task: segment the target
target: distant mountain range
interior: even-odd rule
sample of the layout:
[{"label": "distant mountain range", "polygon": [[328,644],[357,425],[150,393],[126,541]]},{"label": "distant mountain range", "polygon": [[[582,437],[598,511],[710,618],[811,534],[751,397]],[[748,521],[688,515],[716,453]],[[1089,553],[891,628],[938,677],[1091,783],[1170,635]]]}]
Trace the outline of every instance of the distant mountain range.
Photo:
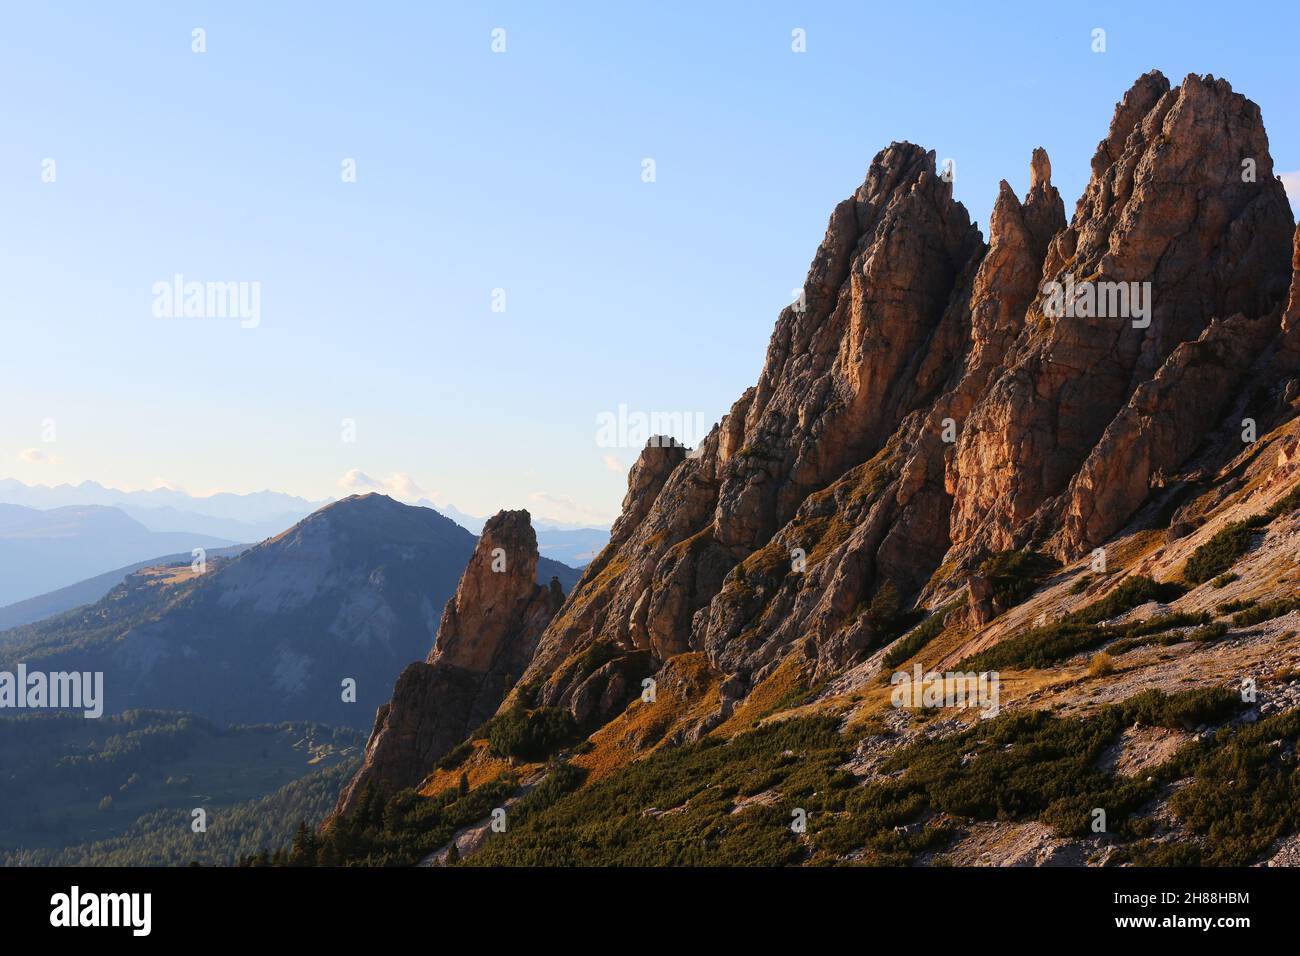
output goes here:
[{"label": "distant mountain range", "polygon": [[[199,497],[171,488],[123,492],[92,481],[54,486],[29,485],[12,478],[0,478],[0,502],[43,511],[73,507],[84,509],[91,506],[113,509],[128,517],[150,532],[184,534],[185,539],[159,539],[142,553],[133,547],[116,548],[125,541],[137,542],[139,527],[128,538],[100,542],[92,540],[92,525],[86,523],[84,549],[87,559],[65,573],[37,577],[31,585],[21,574],[0,578],[0,612],[7,605],[140,561],[156,560],[172,551],[214,546],[213,542],[254,544],[279,534],[328,503],[268,490],[246,494],[222,493]],[[609,530],[537,518],[533,520],[541,555],[578,569],[591,561],[609,540]],[[487,519],[470,515],[450,504],[442,507],[424,498],[415,505],[435,510],[477,536]],[[0,551],[0,571],[9,572],[14,554]],[[98,555],[107,551],[113,558],[98,561]],[[195,535],[208,540],[187,544]],[[6,618],[0,613],[0,627]]]},{"label": "distant mountain range", "polygon": [[[403,666],[429,654],[439,617],[476,545],[475,535],[434,511],[373,494],[351,497],[318,510],[285,532],[230,558],[211,558],[204,574],[195,574],[187,561],[174,568],[135,572],[93,604],[53,618],[0,633],[0,669],[13,670],[20,661],[33,670],[103,671],[107,714],[139,707],[186,711],[221,722],[242,723],[309,720],[368,730]],[[577,582],[578,571],[543,557],[535,575],[541,584],[556,576],[567,592]],[[0,508],[0,529],[21,529],[27,509]],[[343,700],[343,681],[356,681],[355,702]],[[117,524],[124,529],[131,520],[113,509],[103,508]]]},{"label": "distant mountain range", "polygon": [[[0,608],[0,631],[39,621],[96,602],[133,573],[149,567],[187,565],[192,562],[192,552],[184,552],[135,562],[55,590],[32,597]],[[237,545],[208,551],[207,558],[232,557],[246,549],[247,545]]]},{"label": "distant mountain range", "polygon": [[45,510],[61,507],[97,505],[117,508],[151,531],[201,533],[236,542],[256,542],[280,533],[329,501],[314,501],[278,492],[264,491],[247,494],[221,493],[200,497],[176,489],[162,488],[129,492],[106,487],[93,481],[53,486],[29,485],[11,478],[0,479],[0,501]]},{"label": "distant mountain range", "polygon": [[[610,533],[608,528],[590,527],[533,517],[531,523],[536,534],[539,553],[543,556],[559,561],[576,568],[581,568],[590,563],[609,541]],[[475,534],[480,534],[487,519],[466,514],[453,505],[437,506],[423,498],[418,505],[433,508]]]},{"label": "distant mountain range", "polygon": [[42,510],[11,504],[0,505],[0,607],[73,584],[121,566],[167,554],[190,553],[195,548],[214,550],[228,547],[238,542],[209,534],[175,531],[153,531],[118,508],[93,505],[68,506]]}]

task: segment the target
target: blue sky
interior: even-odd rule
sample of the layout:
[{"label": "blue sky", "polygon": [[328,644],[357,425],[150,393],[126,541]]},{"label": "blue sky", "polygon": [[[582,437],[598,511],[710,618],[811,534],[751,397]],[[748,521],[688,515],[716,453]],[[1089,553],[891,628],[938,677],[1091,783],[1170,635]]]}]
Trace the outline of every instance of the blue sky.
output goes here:
[{"label": "blue sky", "polygon": [[[1002,177],[1024,193],[1032,147],[1045,145],[1070,212],[1116,101],[1140,73],[1158,67],[1175,82],[1191,71],[1225,76],[1262,107],[1278,172],[1300,171],[1296,4],[972,4],[571,4],[549,13],[539,4],[131,3],[27,4],[4,11],[0,69],[0,475],[43,484],[90,479],[129,489],[167,482],[197,493],[275,489],[323,499],[367,486],[356,471],[411,497],[422,493],[477,514],[520,505],[561,520],[605,521],[616,514],[635,449],[597,446],[597,415],[618,409],[702,414],[713,423],[757,376],[775,316],[800,283],[834,204],[860,184],[872,156],[892,140],[910,139],[956,161],[956,193],[983,227]],[[157,318],[152,287],[181,273],[187,280],[260,283],[261,315],[256,329],[229,318]],[[792,29],[806,30],[807,53],[791,52]],[[193,28],[205,29],[207,53],[191,52]],[[1091,31],[1106,29],[1106,53],[1092,53]],[[505,28],[506,52],[492,53],[492,29]],[[342,182],[342,161],[356,160],[356,183]],[[491,311],[493,289],[506,290],[505,312]],[[642,182],[643,159],[655,160],[655,182]],[[341,441],[343,419],[354,420],[356,441]],[[54,159],[55,182],[42,182],[43,160]]]}]

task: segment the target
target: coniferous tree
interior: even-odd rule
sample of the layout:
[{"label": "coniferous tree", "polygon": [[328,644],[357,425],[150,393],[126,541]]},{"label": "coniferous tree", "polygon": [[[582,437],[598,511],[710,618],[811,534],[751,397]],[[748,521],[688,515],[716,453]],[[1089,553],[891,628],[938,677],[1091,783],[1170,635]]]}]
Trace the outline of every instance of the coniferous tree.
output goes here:
[{"label": "coniferous tree", "polygon": [[317,849],[317,839],[315,833],[307,824],[305,820],[301,820],[293,841],[290,859],[295,863],[301,865],[314,865]]}]

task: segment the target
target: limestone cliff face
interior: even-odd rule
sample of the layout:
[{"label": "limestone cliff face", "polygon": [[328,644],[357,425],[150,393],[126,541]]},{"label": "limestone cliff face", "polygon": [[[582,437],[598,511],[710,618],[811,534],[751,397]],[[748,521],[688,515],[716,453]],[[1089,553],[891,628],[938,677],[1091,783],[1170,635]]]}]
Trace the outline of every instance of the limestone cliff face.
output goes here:
[{"label": "limestone cliff face", "polygon": [[445,607],[429,664],[443,664],[478,673],[519,676],[532,656],[535,640],[555,612],[557,584],[548,588],[534,583],[539,551],[527,511],[502,511],[488,520],[454,596]]},{"label": "limestone cliff face", "polygon": [[[633,472],[625,514],[610,545],[578,584],[563,614],[544,636],[530,674],[546,677],[538,703],[567,705],[589,675],[559,664],[584,648],[601,642],[626,655],[647,653],[653,663],[712,643],[709,607],[738,563],[766,545],[793,518],[805,499],[872,455],[906,417],[926,407],[942,389],[966,340],[964,296],[984,248],[964,208],[952,199],[951,184],[936,172],[934,153],[897,142],[875,156],[863,185],[835,208],[805,283],[803,298],[780,315],[757,386],[747,391],[700,447],[681,460],[651,498],[633,495],[638,475],[663,453],[649,447]],[[633,529],[625,519],[634,511],[645,515]]]},{"label": "limestone cliff face", "polygon": [[[778,316],[760,376],[696,449],[652,439],[629,474],[627,495],[610,540],[564,602],[531,589],[531,573],[496,578],[482,572],[484,541],[445,615],[435,655],[403,674],[393,703],[379,714],[362,776],[398,786],[414,784],[499,701],[506,673],[520,678],[506,706],[565,707],[588,734],[612,723],[652,674],[665,688],[689,666],[709,698],[665,724],[664,740],[698,736],[727,719],[758,685],[792,662],[808,686],[845,675],[898,634],[897,603],[934,609],[965,595],[979,624],[997,612],[990,585],[973,572],[989,554],[1027,546],[1068,560],[1132,527],[1160,527],[1180,505],[1179,488],[1215,488],[1243,453],[1239,423],[1249,416],[1269,430],[1296,416],[1300,398],[1300,241],[1273,167],[1259,109],[1221,80],[1192,75],[1176,88],[1154,71],[1125,94],[1092,160],[1092,177],[1068,225],[1045,150],[1033,150],[1024,198],[1002,182],[985,242],[924,148],[896,142],[875,156],[861,186],[834,209],[798,301]],[[1120,289],[1130,294],[1128,308],[1051,308],[1054,288]]]},{"label": "limestone cliff face", "polygon": [[1300,225],[1297,225],[1293,246],[1292,259],[1292,278],[1288,300],[1288,304],[1283,323],[1283,329],[1285,333],[1290,334],[1300,327]]},{"label": "limestone cliff face", "polygon": [[490,716],[529,663],[538,638],[565,598],[557,580],[548,587],[534,583],[538,557],[536,538],[527,511],[503,511],[488,520],[458,586],[444,610],[433,650],[425,661],[410,664],[398,678],[391,701],[378,709],[362,767],[340,797],[335,814],[350,814],[367,782],[389,793],[418,784],[438,760]]},{"label": "limestone cliff face", "polygon": [[[814,677],[830,677],[882,642],[879,621],[865,611],[886,581],[907,600],[946,601],[988,553],[1030,546],[1072,558],[1122,529],[1184,466],[1208,473],[1237,451],[1222,436],[1263,386],[1283,391],[1288,348],[1299,347],[1295,304],[1286,308],[1294,224],[1272,163],[1258,107],[1220,80],[1192,75],[1176,88],[1155,71],[1142,77],[1123,98],[1092,160],[1092,178],[1068,225],[1045,150],[1034,150],[1024,200],[1003,183],[992,217],[987,248],[925,149],[897,142],[875,156],[862,186],[835,209],[809,270],[802,301],[780,313],[757,385],[745,392],[699,448],[673,457],[648,447],[630,476],[628,498],[611,544],[590,567],[540,641],[528,674],[538,704],[574,707],[594,677],[586,663],[651,671],[680,652],[701,651],[725,680],[717,720],[792,653],[807,661]],[[1059,315],[1047,306],[1052,283],[1138,283],[1128,312],[1104,309]],[[586,720],[611,718],[624,703],[608,693]],[[1271,399],[1253,413],[1276,420],[1295,411]]]},{"label": "limestone cliff face", "polygon": [[[1055,550],[1071,557],[1117,530],[1146,495],[1145,483],[1156,470],[1177,466],[1190,450],[1186,441],[1152,440],[1136,475],[1116,454],[1124,445],[1117,435],[1105,449],[1097,444],[1142,383],[1151,381],[1180,346],[1198,339],[1214,319],[1266,317],[1279,304],[1289,280],[1287,241],[1293,224],[1284,192],[1275,176],[1258,107],[1220,80],[1190,76],[1176,89],[1154,72],[1143,77],[1118,107],[1108,135],[1092,160],[1093,176],[1070,225],[1052,241],[1043,282],[1148,283],[1150,315],[1137,320],[1100,306],[1088,315],[1051,317],[1041,296],[1032,304],[1016,353],[964,424],[948,480],[954,491],[952,537],[970,550],[1014,548],[1057,527],[1063,509],[1074,516]],[[1196,386],[1213,389],[1197,410],[1215,417],[1244,370],[1238,365],[1213,382],[1201,375]],[[1112,477],[1127,486],[1096,501],[1095,489]],[[1095,448],[1098,456],[1072,489],[1070,484]],[[1243,176],[1249,160],[1255,175]]]},{"label": "limestone cliff face", "polygon": [[804,498],[875,452],[907,415],[932,399],[943,382],[945,370],[960,342],[950,305],[959,282],[984,250],[963,206],[953,201],[951,184],[936,174],[934,154],[912,145],[895,143],[874,158],[865,183],[836,210],[805,286],[806,311],[787,309],[778,322],[753,398],[731,412],[740,421],[740,447],[723,449],[724,469],[712,534],[723,546],[748,552],[759,546],[792,517]]},{"label": "limestone cliff face", "polygon": [[1280,364],[1285,371],[1293,371],[1300,368],[1300,225],[1298,225],[1294,239],[1292,261],[1292,281],[1289,293],[1287,306],[1281,322],[1282,334]]}]

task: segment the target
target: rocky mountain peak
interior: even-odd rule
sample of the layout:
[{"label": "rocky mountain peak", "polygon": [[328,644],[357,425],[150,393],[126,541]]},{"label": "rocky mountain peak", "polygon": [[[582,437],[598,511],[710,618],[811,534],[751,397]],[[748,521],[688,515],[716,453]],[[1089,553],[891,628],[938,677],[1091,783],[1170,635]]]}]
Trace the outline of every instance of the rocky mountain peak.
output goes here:
[{"label": "rocky mountain peak", "polygon": [[438,760],[494,712],[533,657],[539,636],[564,601],[563,590],[555,579],[547,586],[534,582],[538,556],[536,537],[527,510],[503,511],[488,519],[453,596],[446,604],[434,645],[426,661],[409,664],[396,681],[391,701],[378,709],[362,766],[339,799],[335,813],[350,814],[368,784],[389,793],[418,784]]},{"label": "rocky mountain peak", "polygon": [[499,659],[514,658],[520,671],[532,649],[515,647],[515,639],[527,623],[530,605],[539,600],[544,606],[547,589],[535,583],[538,554],[536,536],[526,510],[500,512],[488,519],[455,593],[443,612],[435,646],[429,658],[430,664],[441,660],[451,665],[481,672],[489,671]]},{"label": "rocky mountain peak", "polygon": [[[1068,223],[1045,148],[1032,150],[1024,198],[1002,182],[984,243],[930,150],[896,141],[874,156],[862,184],[833,210],[797,301],[780,311],[759,376],[695,450],[651,441],[629,473],[627,494],[609,544],[588,567],[561,609],[531,615],[520,646],[535,646],[511,706],[566,708],[605,760],[622,732],[628,761],[651,746],[687,741],[762,717],[800,686],[862,687],[879,673],[886,649],[928,613],[968,605],[975,613],[930,618],[950,648],[983,651],[1015,604],[991,577],[1002,564],[1038,570],[1133,534],[1179,540],[1169,523],[1199,495],[1232,495],[1253,452],[1243,449],[1239,423],[1248,414],[1266,428],[1293,427],[1300,357],[1300,239],[1273,167],[1258,107],[1220,79],[1191,75],[1177,88],[1153,70],[1124,94],[1092,159],[1092,176]],[[368,765],[400,766],[383,779],[411,780],[433,752],[453,745],[433,715],[462,710],[498,657],[465,637],[501,633],[533,602],[522,580],[498,588],[478,552],[445,618],[435,656],[404,674],[391,708],[379,716]],[[644,718],[634,690],[647,675],[690,696],[668,717]],[[1292,470],[1294,449],[1286,443],[1272,458]],[[1280,499],[1287,471],[1268,480]],[[1143,555],[1142,574],[1160,559]]]},{"label": "rocky mountain peak", "polygon": [[[803,301],[781,312],[757,386],[743,394],[695,459],[677,463],[653,493],[630,494],[616,539],[576,590],[569,609],[543,638],[534,671],[553,675],[564,656],[598,639],[649,650],[660,660],[689,649],[704,648],[723,671],[762,674],[792,646],[811,637],[832,668],[873,642],[869,625],[845,620],[886,581],[912,594],[941,566],[971,569],[986,555],[1037,540],[1070,555],[1113,532],[1147,499],[1152,481],[1186,459],[1277,325],[1268,315],[1289,282],[1292,221],[1272,168],[1258,108],[1223,81],[1191,76],[1178,88],[1156,71],[1141,77],[1121,100],[1093,159],[1093,176],[1068,225],[1045,148],[1030,156],[1030,188],[1022,200],[1003,183],[985,248],[927,149],[895,142],[875,156],[863,184],[833,212],[805,283]],[[1045,288],[1073,281],[1122,283],[1135,295],[1125,315],[1049,316]],[[1180,439],[1152,429],[1152,411],[1176,395],[1202,424],[1165,414]],[[820,557],[800,578],[780,573],[798,552]],[[547,703],[564,702],[570,693],[558,684],[542,691]],[[1123,447],[1139,458],[1126,469]]]},{"label": "rocky mountain peak", "polygon": [[655,436],[648,440],[628,474],[628,489],[622,503],[621,515],[611,530],[611,540],[622,542],[637,525],[652,506],[669,475],[688,456],[687,448],[665,436]]},{"label": "rocky mountain peak", "polygon": [[1034,194],[1044,190],[1050,185],[1051,173],[1051,166],[1049,157],[1045,149],[1037,146],[1032,152],[1031,165],[1031,178],[1030,193]]},{"label": "rocky mountain peak", "polygon": [[[1197,340],[1215,318],[1264,316],[1277,306],[1289,281],[1290,211],[1274,170],[1258,107],[1220,80],[1192,75],[1174,90],[1155,73],[1143,76],[1125,96],[1093,160],[1093,175],[1069,227],[1053,239],[1041,281],[1089,293],[1109,288],[1114,298],[1101,305],[1053,316],[1045,293],[1033,303],[1016,357],[973,410],[959,441],[949,477],[955,498],[951,537],[970,552],[1012,548],[1059,525],[1062,510],[1086,511],[1089,502],[1058,500],[1113,420],[1143,381],[1150,380],[1181,344]],[[1135,507],[1141,479],[1103,516],[1080,519],[1093,530],[1066,534],[1057,545],[1066,554],[1116,529]]]}]

